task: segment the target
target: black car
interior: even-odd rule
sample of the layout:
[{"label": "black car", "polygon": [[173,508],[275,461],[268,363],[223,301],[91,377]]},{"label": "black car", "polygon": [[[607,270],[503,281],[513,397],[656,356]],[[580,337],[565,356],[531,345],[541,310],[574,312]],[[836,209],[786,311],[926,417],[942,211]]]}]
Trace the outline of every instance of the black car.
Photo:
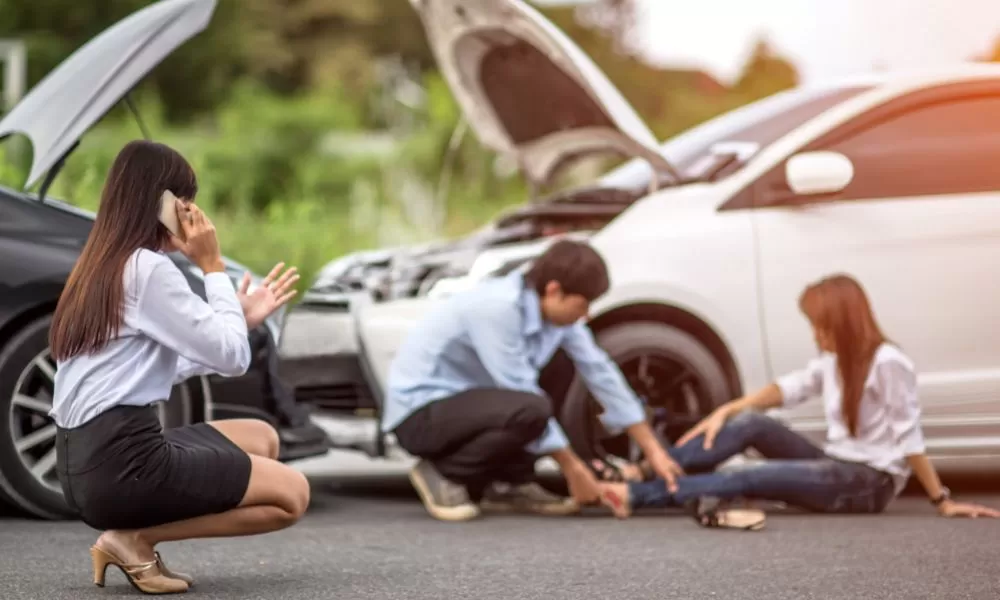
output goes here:
[{"label": "black car", "polygon": [[[83,134],[134,87],[139,80],[177,47],[206,27],[216,6],[214,0],[163,0],[127,17],[86,44],[55,69],[0,121],[0,139],[19,132],[32,141],[32,163],[25,190],[41,182],[38,194],[0,187],[0,498],[40,518],[70,517],[56,474],[55,425],[47,414],[51,407],[55,367],[48,350],[49,323],[60,294],[92,227],[94,214],[46,197],[47,190]],[[251,417],[270,421],[283,435],[282,459],[289,460],[327,452],[328,444],[276,375],[276,346],[285,312],[281,310],[249,334],[253,357],[248,373],[241,377],[197,376],[175,386],[168,401],[160,405],[161,422],[167,427],[220,418]],[[170,256],[185,275],[193,290],[204,298],[203,273],[178,252]],[[226,268],[235,285],[247,269],[227,257]]]}]

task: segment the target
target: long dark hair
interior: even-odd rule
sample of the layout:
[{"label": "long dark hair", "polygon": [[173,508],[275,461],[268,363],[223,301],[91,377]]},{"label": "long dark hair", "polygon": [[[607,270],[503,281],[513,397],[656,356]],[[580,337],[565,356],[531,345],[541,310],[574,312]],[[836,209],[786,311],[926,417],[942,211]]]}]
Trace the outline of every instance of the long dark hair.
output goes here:
[{"label": "long dark hair", "polygon": [[887,341],[876,320],[865,292],[860,283],[848,275],[838,274],[826,278],[807,287],[800,298],[800,308],[815,328],[825,333],[830,339],[837,358],[838,369],[842,383],[842,413],[851,436],[856,436],[860,406],[866,380],[878,348]]},{"label": "long dark hair", "polygon": [[92,230],[59,298],[50,330],[51,354],[57,360],[65,360],[79,354],[99,351],[118,334],[124,315],[124,289],[123,274],[127,260],[138,249],[160,250],[166,246],[170,238],[166,228],[158,221],[162,191],[169,190],[178,197],[193,200],[197,192],[197,182],[193,169],[179,153],[162,144],[145,141],[132,141],[121,150],[111,167],[102,193],[100,205]]}]

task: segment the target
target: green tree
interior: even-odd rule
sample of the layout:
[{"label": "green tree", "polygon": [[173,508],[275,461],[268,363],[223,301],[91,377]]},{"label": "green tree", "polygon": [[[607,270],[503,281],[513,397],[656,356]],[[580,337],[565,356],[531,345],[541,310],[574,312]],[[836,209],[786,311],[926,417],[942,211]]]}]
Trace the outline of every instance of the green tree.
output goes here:
[{"label": "green tree", "polygon": [[[267,44],[267,31],[255,27],[255,18],[260,6],[270,0],[220,0],[209,31],[198,36],[181,47],[146,79],[141,90],[154,92],[161,97],[168,118],[183,119],[214,106],[224,99],[232,83],[252,68],[251,53],[274,49]],[[28,49],[28,86],[34,85],[60,62],[97,34],[129,14],[149,4],[149,0],[123,0],[92,2],[69,0],[0,0],[0,36],[25,39]]]},{"label": "green tree", "polygon": [[796,86],[799,79],[797,71],[793,64],[786,59],[778,55],[772,47],[765,39],[761,38],[756,42],[734,87],[734,91],[741,96],[742,101],[750,102]]}]

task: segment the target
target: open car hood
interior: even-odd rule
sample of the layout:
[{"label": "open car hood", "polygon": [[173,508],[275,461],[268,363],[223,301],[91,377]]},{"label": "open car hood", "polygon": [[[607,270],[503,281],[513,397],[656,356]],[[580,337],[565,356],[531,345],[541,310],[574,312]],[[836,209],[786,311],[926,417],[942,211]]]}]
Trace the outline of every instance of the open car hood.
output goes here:
[{"label": "open car hood", "polygon": [[162,0],[128,16],[86,43],[52,71],[21,100],[0,122],[0,139],[19,132],[30,139],[33,149],[32,165],[25,186],[30,188],[43,177],[95,122],[103,116],[151,70],[182,44],[206,28],[215,9],[216,0]]},{"label": "open car hood", "polygon": [[419,14],[439,66],[468,121],[484,145],[514,158],[525,176],[536,186],[548,184],[556,171],[575,158],[596,153],[615,153],[647,159],[656,169],[678,176],[658,151],[658,141],[625,98],[576,44],[540,13],[520,0],[409,0]]}]

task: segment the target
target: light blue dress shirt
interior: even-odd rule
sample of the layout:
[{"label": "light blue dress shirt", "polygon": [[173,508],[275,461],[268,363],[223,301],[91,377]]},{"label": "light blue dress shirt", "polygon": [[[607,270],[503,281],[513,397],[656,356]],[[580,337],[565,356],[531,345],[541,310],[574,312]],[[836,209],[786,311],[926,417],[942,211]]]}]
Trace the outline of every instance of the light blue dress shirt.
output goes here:
[{"label": "light blue dress shirt", "polygon": [[[556,326],[543,321],[538,294],[525,284],[522,273],[514,273],[504,277],[487,280],[470,289],[453,295],[437,303],[414,328],[398,351],[390,367],[382,424],[383,431],[390,432],[416,411],[430,403],[475,388],[491,387],[529,392],[545,396],[538,384],[539,373],[560,347],[566,351],[589,390],[604,408],[600,419],[609,432],[616,433],[646,419],[642,404],[629,386],[617,366],[596,343],[590,330],[583,321],[569,326]],[[541,437],[527,446],[528,451],[541,456],[569,446],[565,433],[553,417]]]}]

